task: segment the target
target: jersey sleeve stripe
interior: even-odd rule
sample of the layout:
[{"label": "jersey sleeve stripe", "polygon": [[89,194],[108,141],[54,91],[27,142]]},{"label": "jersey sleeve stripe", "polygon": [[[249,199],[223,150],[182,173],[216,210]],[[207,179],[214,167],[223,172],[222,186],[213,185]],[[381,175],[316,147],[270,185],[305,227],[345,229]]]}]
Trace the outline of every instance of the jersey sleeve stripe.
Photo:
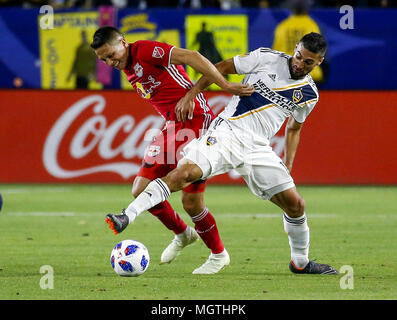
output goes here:
[{"label": "jersey sleeve stripe", "polygon": [[165,68],[167,71],[176,82],[182,87],[186,89],[190,89],[191,88],[191,84],[184,79],[182,75],[180,75],[178,71],[174,65],[170,65],[172,66],[169,68]]},{"label": "jersey sleeve stripe", "polygon": [[202,92],[200,92],[196,97],[196,98],[204,112],[208,112],[209,110],[209,106],[208,108],[207,102]]},{"label": "jersey sleeve stripe", "polygon": [[[177,69],[175,65],[171,65],[170,71],[181,81],[183,87],[189,89],[192,87],[192,84],[185,79],[180,73],[178,69]],[[197,96],[196,98],[204,112],[208,112],[209,110],[206,100],[203,94],[200,92]]]},{"label": "jersey sleeve stripe", "polygon": [[171,68],[169,69],[173,70],[174,73],[181,81],[183,83],[189,88],[193,87],[192,86],[192,84],[185,78],[183,76],[180,72],[175,65],[171,65]]},{"label": "jersey sleeve stripe", "polygon": [[248,111],[251,111],[256,109],[261,108],[266,105],[273,104],[270,100],[264,97],[255,91],[251,96],[246,96],[240,97],[240,99],[237,105],[234,114],[231,116],[234,117],[244,114]]},{"label": "jersey sleeve stripe", "polygon": [[[186,80],[176,67],[176,66],[172,64],[170,68],[165,68],[167,71],[176,82],[182,87],[186,89],[190,89],[192,86],[192,84]],[[209,108],[207,105],[206,99],[205,99],[203,94],[199,93],[196,98],[199,103],[201,107],[205,112],[209,112]]]},{"label": "jersey sleeve stripe", "polygon": [[168,66],[169,68],[171,65],[171,56],[172,52],[175,47],[174,46],[170,49],[169,53]]},{"label": "jersey sleeve stripe", "polygon": [[257,109],[248,111],[248,112],[237,117],[230,117],[229,120],[237,120],[254,114],[255,113],[262,111],[269,108],[277,106],[275,104],[271,104],[269,105],[264,106],[261,108]]},{"label": "jersey sleeve stripe", "polygon": [[318,99],[318,95],[309,84],[306,84],[305,86],[289,88],[285,90],[278,90],[277,93],[286,98],[291,99],[295,90],[300,90],[302,93],[302,100],[304,101],[299,101],[299,103],[307,102],[309,100]]},{"label": "jersey sleeve stripe", "polygon": [[299,84],[297,84],[288,86],[280,88],[273,88],[272,90],[276,91],[279,90],[285,90],[285,89],[297,87],[306,85],[307,84],[309,83],[307,81]]}]

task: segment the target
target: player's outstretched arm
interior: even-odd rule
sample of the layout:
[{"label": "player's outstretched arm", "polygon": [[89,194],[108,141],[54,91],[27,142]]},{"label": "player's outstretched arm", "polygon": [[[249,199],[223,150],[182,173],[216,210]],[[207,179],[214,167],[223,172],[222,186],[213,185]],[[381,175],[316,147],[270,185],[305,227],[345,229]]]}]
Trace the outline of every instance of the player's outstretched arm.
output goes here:
[{"label": "player's outstretched arm", "polygon": [[[192,119],[194,110],[194,100],[197,95],[203,90],[214,82],[207,76],[203,75],[193,87],[189,91],[184,97],[180,99],[175,108],[175,111],[178,121],[185,121],[187,117],[188,119]],[[230,74],[237,74],[234,64],[233,59],[228,59],[223,61],[216,64],[215,67],[222,76]],[[232,87],[237,86],[236,90],[242,95],[251,95],[254,90],[252,86],[245,85],[233,83],[229,82]]]},{"label": "player's outstretched arm", "polygon": [[238,95],[250,95],[253,93],[253,89],[250,86],[239,83],[232,83],[226,80],[222,74],[218,70],[210,61],[199,53],[200,52],[179,48],[173,48],[171,55],[171,64],[183,64],[191,66],[194,70],[200,73],[207,78],[210,84],[215,83],[224,90],[233,94]]}]

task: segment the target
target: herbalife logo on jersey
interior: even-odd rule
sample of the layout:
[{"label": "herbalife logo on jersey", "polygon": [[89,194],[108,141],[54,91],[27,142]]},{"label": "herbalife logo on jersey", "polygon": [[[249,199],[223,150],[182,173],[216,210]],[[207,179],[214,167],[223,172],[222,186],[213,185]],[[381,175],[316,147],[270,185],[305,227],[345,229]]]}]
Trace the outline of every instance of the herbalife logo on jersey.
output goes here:
[{"label": "herbalife logo on jersey", "polygon": [[299,108],[299,106],[288,99],[282,96],[265,85],[265,83],[261,81],[263,80],[258,80],[254,85],[255,91],[268,100],[272,102],[279,108],[290,113],[292,113],[295,109]]}]

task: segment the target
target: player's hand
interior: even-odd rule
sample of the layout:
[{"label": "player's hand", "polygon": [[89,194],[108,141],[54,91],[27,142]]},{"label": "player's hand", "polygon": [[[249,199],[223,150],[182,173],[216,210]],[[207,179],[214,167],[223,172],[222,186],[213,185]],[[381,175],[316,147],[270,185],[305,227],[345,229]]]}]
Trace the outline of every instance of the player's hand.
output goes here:
[{"label": "player's hand", "polygon": [[225,90],[235,95],[242,96],[249,96],[253,94],[255,90],[253,86],[252,85],[237,83],[233,83],[229,82],[229,85],[227,89]]},{"label": "player's hand", "polygon": [[193,119],[193,115],[195,107],[194,98],[193,99],[187,95],[180,99],[175,107],[175,113],[178,121],[180,121],[185,122],[188,118],[189,120]]}]

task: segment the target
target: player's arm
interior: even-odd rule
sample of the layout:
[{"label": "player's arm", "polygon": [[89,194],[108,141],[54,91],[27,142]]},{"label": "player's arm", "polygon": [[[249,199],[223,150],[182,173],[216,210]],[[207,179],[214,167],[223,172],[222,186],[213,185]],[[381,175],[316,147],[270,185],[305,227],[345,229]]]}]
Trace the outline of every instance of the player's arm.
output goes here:
[{"label": "player's arm", "polygon": [[[220,73],[224,76],[228,75],[229,74],[236,74],[237,72],[234,63],[233,58],[231,58],[217,63],[215,66]],[[208,77],[204,76],[202,76],[196,84],[194,89],[197,93],[197,94],[209,86],[213,83]],[[250,88],[250,94],[245,94],[248,95],[252,94],[254,89]]]},{"label": "player's arm", "polygon": [[[197,82],[188,92],[178,103],[175,108],[175,111],[178,121],[185,121],[187,116],[188,119],[192,119],[193,115],[194,107],[194,100],[197,95],[203,90],[213,83],[211,79],[204,75],[197,81]],[[218,63],[214,66],[222,76],[230,74],[237,74],[234,64],[233,59],[231,58]],[[248,86],[243,90],[247,90],[245,95],[251,95],[253,92],[253,88]]]},{"label": "player's arm", "polygon": [[300,133],[304,123],[300,123],[295,120],[291,115],[287,123],[286,128],[286,132],[285,137],[286,135],[285,150],[285,164],[290,172],[292,171],[292,168],[295,157],[299,143],[300,139]]},{"label": "player's arm", "polygon": [[208,79],[210,83],[215,83],[224,90],[233,94],[238,95],[250,95],[253,93],[253,89],[249,86],[244,84],[238,83],[234,83],[227,81],[214,65],[206,58],[196,51],[189,50],[181,48],[174,47],[171,54],[170,63],[173,64],[181,64],[188,65]]}]

